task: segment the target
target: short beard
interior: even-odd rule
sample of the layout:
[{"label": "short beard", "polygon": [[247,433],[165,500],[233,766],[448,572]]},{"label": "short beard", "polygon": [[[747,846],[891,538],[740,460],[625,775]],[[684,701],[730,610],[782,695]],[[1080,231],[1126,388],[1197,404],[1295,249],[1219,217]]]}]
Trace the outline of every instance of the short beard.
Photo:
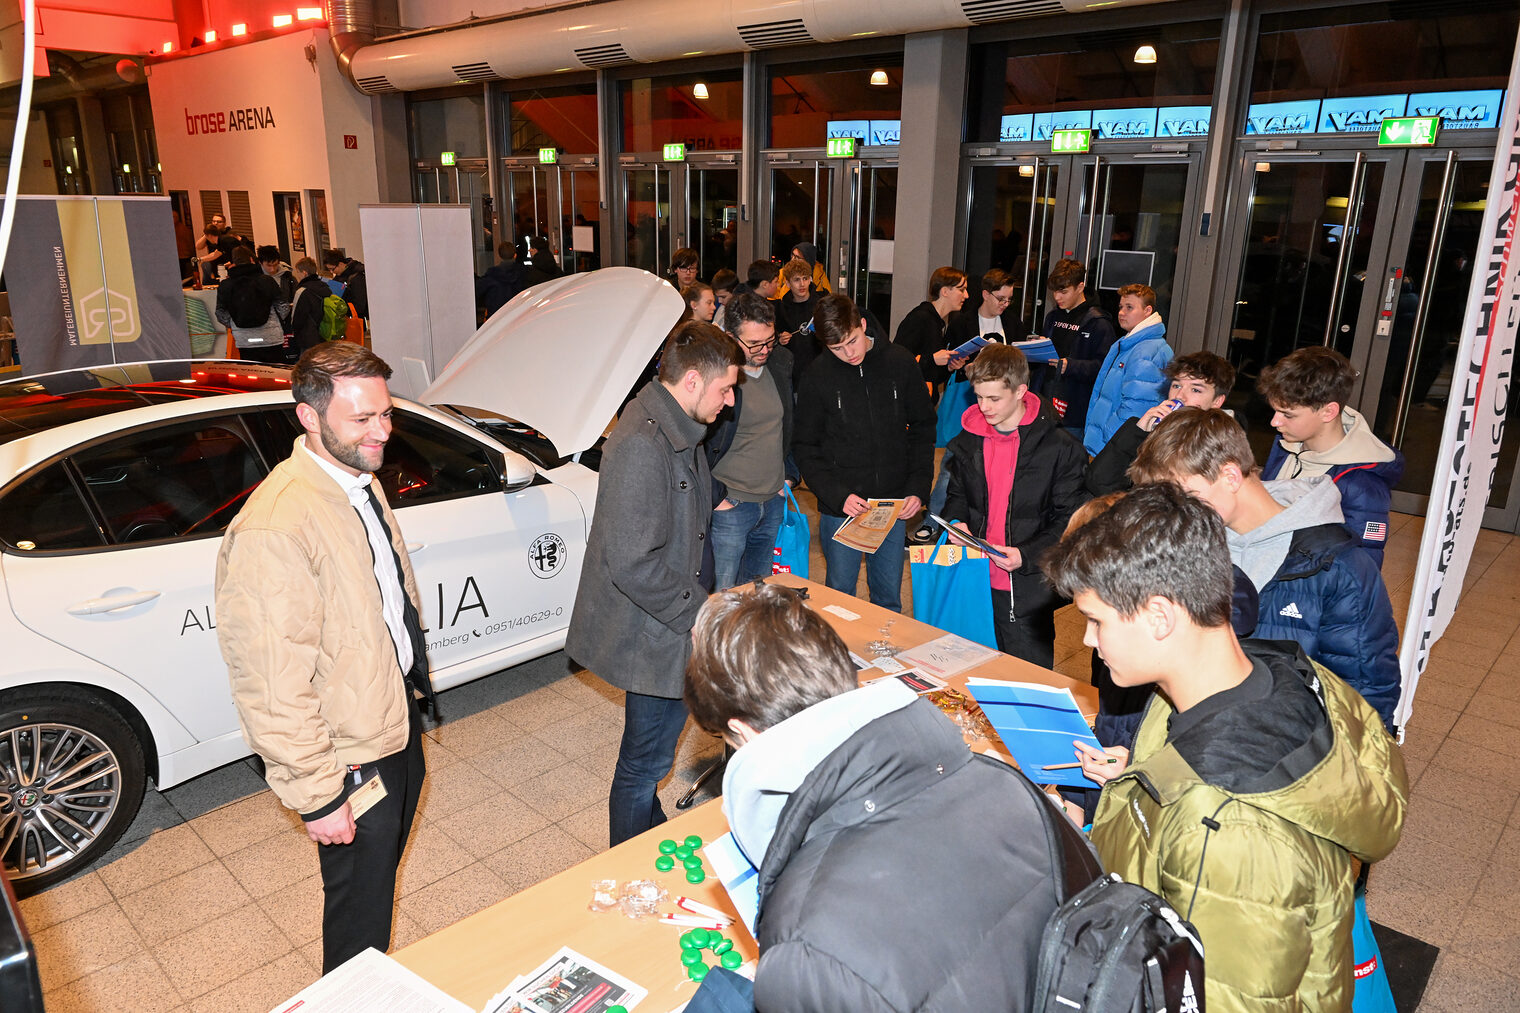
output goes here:
[{"label": "short beard", "polygon": [[363,459],[358,442],[345,443],[338,439],[334,431],[326,422],[324,417],[318,416],[320,436],[324,449],[337,461],[361,473],[372,473],[378,467],[379,461],[373,466]]}]

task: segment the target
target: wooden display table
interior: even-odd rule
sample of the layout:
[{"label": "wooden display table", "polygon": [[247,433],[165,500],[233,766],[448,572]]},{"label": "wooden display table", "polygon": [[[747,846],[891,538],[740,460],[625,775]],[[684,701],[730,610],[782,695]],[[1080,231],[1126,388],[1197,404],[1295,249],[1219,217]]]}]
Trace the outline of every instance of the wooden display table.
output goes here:
[{"label": "wooden display table", "polygon": [[[649,879],[662,883],[673,898],[684,895],[734,915],[734,909],[721,885],[712,875],[701,885],[688,884],[679,870],[661,874],[654,868],[660,841],[694,834],[709,842],[728,831],[720,800],[713,800],[641,835],[393,953],[396,960],[476,1010],[518,975],[529,972],[565,945],[649,990],[640,1010],[663,1013],[688,1001],[695,990],[680,961],[679,936],[686,930],[648,920],[632,920],[616,912],[595,913],[588,909],[594,881]],[[890,642],[904,649],[941,637],[942,631],[815,583],[787,575],[769,579],[793,587],[806,587],[813,608],[835,605],[861,616],[853,621],[822,611],[853,653],[870,660],[867,644],[880,638],[883,625],[891,620]],[[1070,688],[1089,719],[1096,710],[1096,690],[1056,673],[1002,654],[947,681],[963,691],[966,676],[1028,682]],[[726,934],[747,962],[759,956],[756,943],[737,918]],[[987,742],[972,742],[971,748],[991,752]],[[881,673],[868,669],[862,674],[869,679]]]}]

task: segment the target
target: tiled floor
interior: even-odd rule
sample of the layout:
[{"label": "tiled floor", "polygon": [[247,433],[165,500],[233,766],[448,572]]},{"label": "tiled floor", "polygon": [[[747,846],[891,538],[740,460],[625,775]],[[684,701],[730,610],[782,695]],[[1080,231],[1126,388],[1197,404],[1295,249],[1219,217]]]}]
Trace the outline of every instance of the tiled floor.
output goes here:
[{"label": "tiled floor", "polygon": [[[38,946],[49,1011],[265,1011],[316,978],[320,966],[320,888],[314,847],[245,761],[149,797],[126,839],[95,869],[23,902],[22,910]],[[1520,730],[1520,543],[1518,538],[1483,532],[1468,580],[1469,594],[1423,680],[1404,751],[1415,789],[1402,845],[1376,872],[1368,905],[1374,919],[1443,947],[1421,1011],[1477,1013],[1520,1009],[1520,922],[1512,914],[1520,904],[1520,783],[1511,777],[1504,747]],[[557,654],[442,694],[445,722],[426,736],[429,777],[398,888],[395,945],[400,947],[591,855],[606,846],[606,801],[621,723],[620,695]],[[1384,571],[1400,622],[1407,607],[1422,521],[1397,515]],[[690,726],[682,741],[676,772],[661,794],[667,808],[718,749],[714,741]],[[1079,619],[1070,608],[1059,616],[1058,668],[1079,679],[1088,673]]]}]

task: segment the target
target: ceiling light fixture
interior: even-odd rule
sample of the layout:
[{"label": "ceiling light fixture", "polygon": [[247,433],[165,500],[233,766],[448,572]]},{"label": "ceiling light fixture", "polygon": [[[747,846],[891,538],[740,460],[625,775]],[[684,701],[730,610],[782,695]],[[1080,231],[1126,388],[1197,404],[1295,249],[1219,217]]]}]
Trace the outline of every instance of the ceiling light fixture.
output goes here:
[{"label": "ceiling light fixture", "polygon": [[207,44],[213,43],[217,41],[217,32],[214,30],[209,30],[205,32],[204,39]]},{"label": "ceiling light fixture", "polygon": [[301,7],[297,9],[296,17],[298,21],[323,20],[323,11],[321,7]]},{"label": "ceiling light fixture", "polygon": [[873,86],[886,86],[890,83],[886,71],[881,69],[874,70],[870,77],[870,84]]},{"label": "ceiling light fixture", "polygon": [[247,34],[247,25],[242,23],[238,24],[234,24],[231,29],[231,33],[233,37],[240,37]]},{"label": "ceiling light fixture", "polygon": [[291,25],[293,22],[293,16],[290,14],[279,14],[273,16],[272,21],[273,27],[279,28]]},{"label": "ceiling light fixture", "polygon": [[705,83],[697,82],[693,89],[693,94],[696,99],[701,100],[707,100],[709,97],[709,92]]},{"label": "ceiling light fixture", "polygon": [[1157,61],[1157,54],[1155,48],[1148,44],[1140,46],[1135,52],[1133,59],[1136,64],[1155,64]]}]

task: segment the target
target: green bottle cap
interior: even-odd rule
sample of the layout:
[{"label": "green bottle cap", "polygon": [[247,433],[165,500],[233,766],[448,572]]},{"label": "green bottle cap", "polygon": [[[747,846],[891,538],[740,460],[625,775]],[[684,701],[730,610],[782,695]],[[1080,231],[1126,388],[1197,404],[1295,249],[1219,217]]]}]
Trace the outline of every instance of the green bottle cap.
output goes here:
[{"label": "green bottle cap", "polygon": [[737,951],[729,950],[721,955],[720,959],[723,967],[732,970],[738,968],[743,962],[743,958]]},{"label": "green bottle cap", "polygon": [[702,962],[704,959],[701,950],[695,948],[682,951],[681,960],[684,966],[690,967]]},{"label": "green bottle cap", "polygon": [[708,945],[712,934],[707,929],[699,928],[695,928],[690,931],[694,948],[700,949]]},{"label": "green bottle cap", "polygon": [[675,857],[682,860],[692,857],[692,849],[683,845],[676,847],[674,853]]},{"label": "green bottle cap", "polygon": [[704,842],[700,836],[694,834],[687,836],[684,840],[684,844],[694,850],[701,848]]},{"label": "green bottle cap", "polygon": [[686,870],[686,877],[689,883],[695,884],[699,884],[706,880],[706,875],[703,869],[699,867]]},{"label": "green bottle cap", "polygon": [[721,938],[714,943],[710,941],[711,947],[713,953],[720,956],[732,950],[733,945],[732,941],[726,938]]},{"label": "green bottle cap", "polygon": [[695,855],[683,861],[683,866],[688,870],[703,868],[703,863],[701,859]]},{"label": "green bottle cap", "polygon": [[678,846],[677,842],[671,839],[661,840],[658,846],[660,853],[668,855],[673,853],[677,850]]},{"label": "green bottle cap", "polygon": [[704,963],[698,963],[687,968],[688,977],[693,981],[699,983],[706,977],[709,972],[709,967]]},{"label": "green bottle cap", "polygon": [[660,855],[655,861],[655,865],[656,869],[663,872],[670,871],[674,868],[674,858],[670,855]]}]

